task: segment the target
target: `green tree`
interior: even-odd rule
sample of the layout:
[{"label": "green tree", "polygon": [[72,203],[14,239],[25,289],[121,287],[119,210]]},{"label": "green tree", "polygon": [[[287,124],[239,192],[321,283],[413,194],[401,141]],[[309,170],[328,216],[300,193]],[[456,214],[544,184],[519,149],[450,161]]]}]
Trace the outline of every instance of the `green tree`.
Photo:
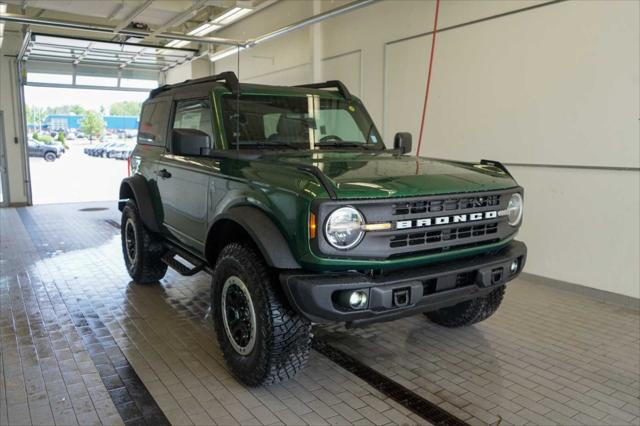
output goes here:
[{"label": "green tree", "polygon": [[42,124],[47,114],[47,110],[41,107],[36,106],[32,106],[26,105],[26,111],[27,123],[38,126]]},{"label": "green tree", "polygon": [[93,136],[99,137],[103,132],[105,128],[105,123],[101,116],[95,111],[89,111],[86,112],[86,113],[80,124],[82,130],[91,140]]},{"label": "green tree", "polygon": [[116,102],[110,105],[110,115],[139,116],[141,109],[141,103],[134,101],[122,101],[120,102]]},{"label": "green tree", "polygon": [[87,112],[86,111],[82,106],[78,105],[73,105],[69,107],[70,111],[68,111],[77,115],[83,115]]}]

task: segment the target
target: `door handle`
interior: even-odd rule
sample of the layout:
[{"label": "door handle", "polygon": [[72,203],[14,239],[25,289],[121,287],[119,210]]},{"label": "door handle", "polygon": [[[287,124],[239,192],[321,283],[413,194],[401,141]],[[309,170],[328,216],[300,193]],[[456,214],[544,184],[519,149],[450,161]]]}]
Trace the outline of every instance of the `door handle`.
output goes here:
[{"label": "door handle", "polygon": [[158,171],[157,170],[156,175],[163,179],[166,179],[171,177],[172,176],[170,172],[165,169],[162,169]]}]

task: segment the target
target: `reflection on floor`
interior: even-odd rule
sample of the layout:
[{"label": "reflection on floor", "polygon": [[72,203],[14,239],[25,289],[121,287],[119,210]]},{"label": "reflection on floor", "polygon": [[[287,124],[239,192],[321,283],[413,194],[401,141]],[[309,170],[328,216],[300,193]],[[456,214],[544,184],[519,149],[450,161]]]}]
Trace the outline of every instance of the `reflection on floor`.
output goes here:
[{"label": "reflection on floor", "polygon": [[[0,210],[1,241],[0,258],[0,424],[119,424],[124,423],[171,424],[426,424],[424,419],[383,395],[317,352],[312,352],[309,366],[296,380],[266,388],[248,389],[237,383],[226,369],[208,318],[209,277],[203,273],[186,279],[170,271],[160,285],[143,286],[130,283],[121,259],[118,230],[109,221],[119,222],[119,213],[111,203],[38,206],[33,208]],[[316,328],[315,333],[343,351],[470,424],[640,424],[640,317],[637,312],[599,303],[588,298],[519,280],[511,285],[501,309],[492,319],[468,329],[450,330],[431,324],[422,316],[350,331],[338,326]]]}]

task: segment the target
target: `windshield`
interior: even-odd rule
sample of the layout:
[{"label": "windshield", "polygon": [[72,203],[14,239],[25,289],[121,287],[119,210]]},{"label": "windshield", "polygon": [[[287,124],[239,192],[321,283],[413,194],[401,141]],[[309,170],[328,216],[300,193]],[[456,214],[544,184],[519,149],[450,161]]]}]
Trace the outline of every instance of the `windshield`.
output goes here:
[{"label": "windshield", "polygon": [[230,148],[235,148],[238,140],[240,149],[252,149],[268,147],[282,147],[296,149],[317,149],[321,147],[383,149],[384,145],[372,121],[360,103],[337,99],[322,98],[316,95],[296,96],[261,95],[241,95],[239,102],[234,95],[226,95],[222,97],[225,136]]}]

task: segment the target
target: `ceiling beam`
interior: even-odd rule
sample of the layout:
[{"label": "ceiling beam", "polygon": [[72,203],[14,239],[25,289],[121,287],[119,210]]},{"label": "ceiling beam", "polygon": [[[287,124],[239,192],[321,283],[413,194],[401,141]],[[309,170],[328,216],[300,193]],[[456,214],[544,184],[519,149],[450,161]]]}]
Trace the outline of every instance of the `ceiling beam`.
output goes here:
[{"label": "ceiling beam", "polygon": [[154,0],[146,0],[144,3],[134,10],[126,17],[122,21],[122,22],[114,28],[115,32],[119,32],[126,27],[135,19],[145,11],[152,4]]},{"label": "ceiling beam", "polygon": [[201,9],[205,7],[210,0],[198,0],[187,10],[179,14],[152,31],[148,37],[151,38],[156,36],[154,35],[161,33],[166,30],[179,25],[186,21],[198,13]]},{"label": "ceiling beam", "polygon": [[[48,19],[36,19],[27,17],[22,15],[6,14],[0,14],[0,21],[10,22],[23,24],[56,28],[60,28],[106,34],[112,34],[116,33],[116,28],[109,26],[80,23],[60,20]],[[183,40],[198,43],[228,45],[233,46],[244,45],[245,41],[218,37],[200,36],[191,36],[183,34],[162,32],[155,35],[158,38],[173,40]],[[150,31],[134,29],[123,29],[118,32],[127,36],[144,38],[150,35]]]}]

